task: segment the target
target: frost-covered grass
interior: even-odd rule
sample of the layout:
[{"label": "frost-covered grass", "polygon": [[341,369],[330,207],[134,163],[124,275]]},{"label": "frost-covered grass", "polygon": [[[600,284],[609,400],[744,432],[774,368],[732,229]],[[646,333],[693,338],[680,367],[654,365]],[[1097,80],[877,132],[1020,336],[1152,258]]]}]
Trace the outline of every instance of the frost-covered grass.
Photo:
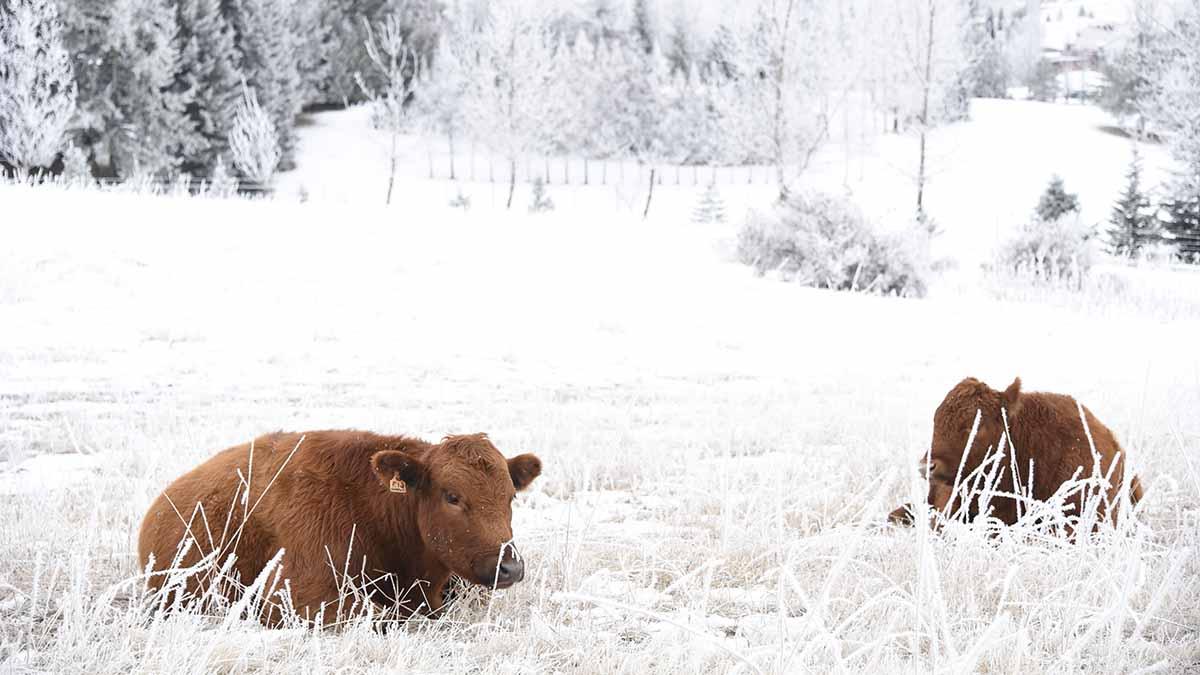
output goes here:
[{"label": "frost-covered grass", "polygon": [[[222,201],[0,187],[5,212],[35,214],[37,225],[10,230],[0,264],[0,670],[56,672],[270,671],[559,672],[1133,672],[1187,672],[1200,666],[1200,372],[1198,290],[1187,272],[1154,268],[1152,293],[1131,270],[1126,294],[1074,295],[1041,286],[1013,296],[950,274],[923,301],[823,292],[757,277],[729,257],[738,224],[700,227],[561,202],[559,211],[541,215],[426,210],[398,221],[398,211],[347,204]],[[486,430],[504,452],[539,452],[546,471],[516,507],[514,530],[529,567],[525,582],[501,593],[470,592],[447,618],[381,634],[360,624],[339,632],[275,631],[218,616],[152,616],[143,610],[134,545],[143,510],[167,482],[214,451],[270,430],[354,427],[427,436]],[[1149,491],[1137,517],[1080,545],[1019,528],[990,539],[978,528],[952,525],[940,534],[883,525],[889,509],[922,494],[915,464],[927,446],[933,409],[949,386],[968,374],[1002,386],[1019,374],[1028,388],[1073,392],[1118,434]]]}]

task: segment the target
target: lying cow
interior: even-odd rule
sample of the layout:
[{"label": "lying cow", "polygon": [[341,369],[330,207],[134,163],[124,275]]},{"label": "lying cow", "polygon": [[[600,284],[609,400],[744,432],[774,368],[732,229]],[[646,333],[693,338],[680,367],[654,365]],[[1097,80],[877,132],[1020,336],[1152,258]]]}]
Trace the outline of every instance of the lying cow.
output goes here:
[{"label": "lying cow", "polygon": [[[1023,495],[1047,502],[1062,485],[1074,478],[1090,478],[1098,456],[1100,476],[1109,478],[1104,500],[1100,501],[1099,517],[1116,519],[1119,492],[1126,477],[1126,457],[1111,431],[1086,408],[1078,405],[1073,397],[1049,393],[1022,393],[1019,377],[1005,391],[996,391],[977,379],[967,378],[952,388],[935,412],[929,464],[924,467],[929,482],[928,505],[949,517],[959,511],[965,490],[954,493],[954,483],[973,485],[972,474],[1000,447],[1005,451],[997,466],[987,466],[980,474],[995,472],[996,480],[990,501],[991,515],[1009,525],[1017,523],[1020,505],[1014,495],[1013,466]],[[913,508],[908,504],[895,509],[888,518],[894,523],[913,524]],[[1069,515],[1078,516],[1083,512],[1084,494],[1077,490],[1066,501]],[[1130,477],[1129,500],[1135,504],[1142,496],[1142,487],[1136,477]],[[973,519],[979,515],[979,499],[970,497],[966,514]],[[969,452],[964,456],[977,412],[980,420]],[[1086,431],[1080,415],[1080,409],[1087,421]],[[1008,435],[1002,447],[1001,435]]]},{"label": "lying cow", "polygon": [[[448,437],[436,444],[401,436],[383,436],[361,431],[320,431],[305,433],[273,433],[219,453],[173,482],[154,502],[143,520],[139,540],[140,563],[151,571],[148,584],[159,590],[174,576],[168,571],[190,568],[209,557],[215,561],[180,584],[189,598],[209,593],[237,601],[279,554],[278,564],[263,577],[257,617],[274,626],[292,609],[298,617],[332,624],[373,602],[385,616],[405,618],[416,612],[432,614],[443,605],[443,590],[451,575],[489,587],[506,588],[522,580],[525,567],[511,544],[512,500],[541,473],[540,459],[528,453],[506,460],[484,434]],[[232,568],[221,571],[232,554]]]}]

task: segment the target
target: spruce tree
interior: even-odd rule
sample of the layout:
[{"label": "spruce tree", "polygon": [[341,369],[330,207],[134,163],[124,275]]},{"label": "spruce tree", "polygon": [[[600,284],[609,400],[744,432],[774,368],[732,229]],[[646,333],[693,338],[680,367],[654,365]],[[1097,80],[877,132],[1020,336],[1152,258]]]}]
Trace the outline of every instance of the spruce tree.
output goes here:
[{"label": "spruce tree", "polygon": [[725,207],[714,180],[707,185],[693,213],[693,222],[700,224],[721,223],[725,222]]},{"label": "spruce tree", "polygon": [[1120,256],[1136,256],[1142,248],[1157,241],[1157,219],[1149,199],[1141,189],[1141,160],[1136,144],[1128,171],[1125,190],[1114,206],[1110,221],[1111,226],[1108,231],[1110,253]]},{"label": "spruce tree", "polygon": [[1187,262],[1200,263],[1200,178],[1179,177],[1172,187],[1171,196],[1162,203],[1164,217],[1163,227],[1169,234],[1179,256]]},{"label": "spruce tree", "polygon": [[76,111],[76,91],[70,58],[63,44],[61,23],[53,0],[15,0],[0,6],[0,157],[22,169],[49,166],[63,148],[66,131]]},{"label": "spruce tree", "polygon": [[293,168],[296,140],[295,119],[302,107],[302,82],[298,65],[298,38],[291,29],[292,23],[290,12],[291,3],[286,0],[230,0],[233,14],[232,20],[242,57],[242,69],[249,87],[253,89],[259,103],[268,114],[278,135],[280,150],[280,169]]},{"label": "spruce tree", "polygon": [[233,31],[220,11],[220,0],[178,0],[177,11],[179,27],[180,66],[175,78],[175,90],[191,92],[191,100],[186,108],[188,116],[203,141],[184,161],[184,169],[196,175],[209,175],[215,166],[218,158],[228,152],[230,135],[241,96],[241,83],[244,78],[240,68],[241,56],[235,44]]},{"label": "spruce tree", "polygon": [[651,54],[655,47],[656,41],[655,32],[649,6],[649,0],[634,0],[633,11],[633,23],[631,27],[631,33],[633,44],[647,55]]},{"label": "spruce tree", "polygon": [[1039,219],[1043,222],[1055,221],[1072,212],[1078,213],[1080,209],[1079,201],[1076,194],[1066,192],[1063,180],[1060,176],[1054,175],[1042,196],[1036,208],[1036,213]]},{"label": "spruce tree", "polygon": [[99,127],[111,166],[120,177],[144,176],[165,177],[177,171],[183,157],[188,156],[204,143],[186,113],[193,92],[175,90],[175,76],[180,66],[180,54],[176,40],[178,28],[174,9],[164,0],[116,0],[111,7],[102,44],[102,94],[89,103],[101,122]]}]

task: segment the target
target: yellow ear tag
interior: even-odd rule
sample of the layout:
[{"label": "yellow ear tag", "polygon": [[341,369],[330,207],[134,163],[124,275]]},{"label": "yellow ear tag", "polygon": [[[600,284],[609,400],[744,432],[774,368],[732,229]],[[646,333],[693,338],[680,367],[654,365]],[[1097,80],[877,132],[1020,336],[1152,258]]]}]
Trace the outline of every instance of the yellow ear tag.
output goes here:
[{"label": "yellow ear tag", "polygon": [[403,480],[399,480],[398,473],[389,481],[389,491],[393,493],[403,494],[407,493],[407,485]]}]

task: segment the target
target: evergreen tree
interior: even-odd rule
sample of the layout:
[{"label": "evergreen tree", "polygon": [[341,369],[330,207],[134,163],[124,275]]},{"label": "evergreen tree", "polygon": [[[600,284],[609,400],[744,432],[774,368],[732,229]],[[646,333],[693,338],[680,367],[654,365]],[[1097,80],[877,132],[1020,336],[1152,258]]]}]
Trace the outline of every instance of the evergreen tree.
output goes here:
[{"label": "evergreen tree", "polygon": [[725,222],[725,206],[714,181],[709,183],[702,194],[693,214],[693,222],[700,224],[721,223]]},{"label": "evergreen tree", "polygon": [[203,141],[184,161],[183,168],[196,175],[208,175],[215,166],[218,157],[228,152],[229,140],[240,98],[241,83],[244,78],[240,68],[241,56],[235,44],[233,31],[220,10],[220,0],[178,0],[177,11],[179,28],[180,66],[175,76],[175,92],[190,92],[191,100],[186,109],[189,118]]},{"label": "evergreen tree", "polygon": [[1141,137],[1145,131],[1145,113],[1155,93],[1155,83],[1160,76],[1158,71],[1164,60],[1163,45],[1164,40],[1146,3],[1139,2],[1134,4],[1134,15],[1129,35],[1113,50],[1107,50],[1101,69],[1106,83],[1099,100],[1100,106],[1120,119],[1134,118],[1135,132]]},{"label": "evergreen tree", "polygon": [[552,199],[548,196],[545,181],[540,175],[534,179],[532,190],[532,200],[529,209],[529,213],[540,213],[548,211],[552,211],[555,207]]},{"label": "evergreen tree", "polygon": [[1144,246],[1154,243],[1158,238],[1157,232],[1158,222],[1149,199],[1141,189],[1141,164],[1140,155],[1135,144],[1127,176],[1126,188],[1114,206],[1110,221],[1111,226],[1108,231],[1110,252],[1119,256],[1136,256]]},{"label": "evergreen tree", "polygon": [[1200,263],[1200,178],[1179,177],[1172,187],[1171,196],[1163,202],[1162,209],[1164,217],[1163,227],[1170,236],[1170,241],[1176,248],[1178,254],[1187,262]]},{"label": "evergreen tree", "polygon": [[1036,209],[1036,213],[1040,221],[1045,222],[1056,221],[1070,213],[1078,213],[1080,209],[1079,201],[1076,194],[1066,192],[1063,179],[1055,174],[1040,199]]},{"label": "evergreen tree", "polygon": [[671,18],[670,32],[667,39],[666,56],[671,73],[687,73],[692,66],[696,57],[694,43],[695,28],[686,7],[680,2],[676,2]]},{"label": "evergreen tree", "polygon": [[0,157],[22,169],[49,166],[63,148],[65,133],[76,111],[76,91],[70,58],[63,45],[61,24],[53,0],[13,0],[0,6]]},{"label": "evergreen tree", "polygon": [[649,0],[634,0],[633,9],[633,22],[631,28],[631,35],[633,44],[647,55],[653,51],[657,41],[649,4]]},{"label": "evergreen tree", "polygon": [[1057,78],[1057,73],[1053,64],[1042,58],[1035,65],[1028,85],[1031,98],[1037,101],[1046,102],[1055,102],[1061,93]]},{"label": "evergreen tree", "polygon": [[232,21],[243,60],[241,65],[247,83],[254,91],[259,103],[269,116],[278,135],[280,155],[280,169],[288,169],[294,166],[294,154],[296,142],[295,119],[301,109],[303,85],[298,64],[298,37],[288,28],[293,24],[290,12],[291,3],[287,0],[230,0],[233,13]]},{"label": "evergreen tree", "polygon": [[193,92],[175,90],[175,76],[180,68],[180,54],[176,40],[178,26],[174,9],[163,0],[115,0],[106,21],[100,56],[103,65],[100,95],[88,103],[101,137],[101,145],[113,170],[122,178],[137,176],[167,177],[177,170],[183,157],[188,156],[204,143],[186,113]]},{"label": "evergreen tree", "polygon": [[978,46],[978,55],[971,67],[972,96],[983,98],[1008,98],[1009,69],[1004,47],[1003,38],[989,37],[985,34]]}]

